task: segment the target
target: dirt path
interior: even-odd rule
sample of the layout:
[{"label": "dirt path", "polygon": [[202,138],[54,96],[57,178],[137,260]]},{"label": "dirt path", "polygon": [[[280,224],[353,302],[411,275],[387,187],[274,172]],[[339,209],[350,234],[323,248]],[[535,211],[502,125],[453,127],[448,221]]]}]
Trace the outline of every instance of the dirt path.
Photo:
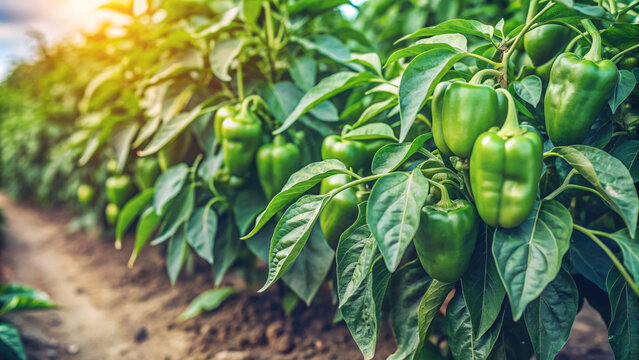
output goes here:
[{"label": "dirt path", "polygon": [[[46,291],[61,308],[53,311],[19,314],[10,318],[21,330],[31,359],[117,359],[154,360],[211,359],[220,360],[362,359],[344,324],[332,324],[335,309],[326,294],[318,298],[310,309],[299,305],[291,317],[284,316],[276,290],[257,297],[252,291],[234,295],[219,309],[183,324],[177,324],[175,320],[193,298],[213,286],[211,274],[205,270],[188,279],[182,279],[172,288],[166,274],[161,248],[147,248],[132,270],[126,266],[130,252],[131,241],[126,241],[123,251],[115,251],[112,242],[105,242],[84,234],[68,235],[65,225],[71,217],[63,211],[47,211],[25,205],[17,205],[0,193],[0,205],[7,219],[4,247],[0,253],[0,274],[5,280],[27,284]],[[597,360],[612,359],[605,332],[605,326],[593,309],[589,308],[580,313],[569,342],[560,355],[559,359],[582,359]],[[378,359],[386,359],[395,346],[386,322],[378,344]],[[242,286],[241,280],[228,276],[227,285]]]}]

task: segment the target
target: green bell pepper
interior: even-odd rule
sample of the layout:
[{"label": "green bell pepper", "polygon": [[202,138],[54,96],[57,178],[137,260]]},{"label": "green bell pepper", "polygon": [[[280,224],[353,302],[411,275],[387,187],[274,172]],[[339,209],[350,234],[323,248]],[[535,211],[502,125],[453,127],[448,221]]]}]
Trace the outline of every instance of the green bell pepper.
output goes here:
[{"label": "green bell pepper", "polygon": [[231,176],[244,177],[253,163],[254,157],[259,146],[263,135],[261,120],[248,108],[249,98],[247,98],[242,105],[241,111],[235,116],[231,116],[224,119],[221,125],[221,144],[224,160],[224,164]]},{"label": "green bell pepper", "polygon": [[239,112],[237,106],[233,105],[226,105],[221,107],[216,111],[214,119],[214,126],[215,136],[219,143],[223,142],[222,141],[222,124],[226,118],[232,118],[236,116]]},{"label": "green bell pepper", "polygon": [[618,80],[618,71],[616,66],[611,60],[601,60],[601,36],[592,23],[588,20],[583,22],[592,38],[592,45],[590,50],[582,59],[572,53],[564,53],[557,58],[552,67],[549,84],[544,99],[544,109],[546,129],[549,137],[555,146],[578,144],[584,140],[602,108],[611,96]]},{"label": "green bell pepper", "polygon": [[272,143],[263,145],[258,150],[256,159],[259,180],[261,185],[268,200],[272,199],[283,187],[286,183],[291,175],[300,168],[301,155],[298,147],[292,143],[287,143],[282,135],[276,135]]},{"label": "green bell pepper", "polygon": [[328,135],[323,141],[321,148],[321,155],[323,160],[332,159],[336,159],[344,163],[347,168],[351,168],[355,171],[358,171],[371,164],[367,162],[369,152],[364,144],[360,141],[344,139],[337,135]]},{"label": "green bell pepper", "polygon": [[135,162],[134,178],[139,189],[144,190],[153,187],[158,177],[160,176],[161,172],[157,158],[149,157],[144,158],[137,158]]},{"label": "green bell pepper", "polygon": [[482,134],[476,140],[470,160],[470,177],[471,187],[477,209],[480,216],[488,225],[509,228],[516,227],[526,220],[534,206],[542,167],[542,142],[538,134],[520,127],[514,101],[511,95],[504,89],[497,89],[508,97],[508,114],[505,124],[501,129],[493,128],[489,131]]},{"label": "green bell pepper", "polygon": [[109,201],[119,207],[125,204],[127,200],[129,200],[134,193],[134,187],[132,182],[130,176],[126,175],[115,175],[108,178],[107,179],[105,184],[106,196]]},{"label": "green bell pepper", "polygon": [[[327,242],[334,250],[339,242],[340,235],[356,221],[358,214],[358,204],[361,200],[355,188],[351,187],[335,195],[326,205],[320,215],[320,226]],[[326,178],[322,180],[320,188],[320,194],[325,194],[346,184],[351,181],[350,177],[344,174],[338,174]]]},{"label": "green bell pepper", "polygon": [[119,208],[116,204],[112,203],[110,203],[106,206],[105,211],[105,216],[106,220],[109,225],[113,225],[116,223],[119,213]]},{"label": "green bell pepper", "polygon": [[572,30],[570,28],[556,24],[545,24],[528,31],[523,38],[523,47],[535,66],[540,66],[546,63],[562,50],[570,40]]},{"label": "green bell pepper", "polygon": [[94,189],[91,185],[83,184],[78,187],[77,192],[77,196],[80,203],[84,205],[88,205],[92,200],[94,195]]},{"label": "green bell pepper", "polygon": [[474,250],[478,235],[479,223],[476,210],[472,204],[465,200],[451,200],[445,186],[432,182],[439,189],[441,198],[437,204],[424,206],[421,210],[419,227],[413,241],[420,261],[423,267],[432,278],[444,282],[454,282],[461,278],[467,268]]}]

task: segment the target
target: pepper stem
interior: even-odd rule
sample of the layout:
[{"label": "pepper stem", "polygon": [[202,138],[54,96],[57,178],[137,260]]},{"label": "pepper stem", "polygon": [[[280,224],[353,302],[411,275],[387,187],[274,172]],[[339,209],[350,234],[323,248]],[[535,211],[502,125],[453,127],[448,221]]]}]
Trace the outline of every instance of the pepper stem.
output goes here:
[{"label": "pepper stem", "polygon": [[601,52],[601,36],[599,32],[590,19],[582,19],[581,22],[584,27],[591,37],[592,41],[591,47],[589,51],[583,58],[584,59],[594,61],[599,61],[602,59]]},{"label": "pepper stem", "polygon": [[437,187],[440,191],[440,201],[435,205],[437,206],[445,209],[454,207],[455,203],[451,200],[448,192],[445,186],[433,180],[429,179],[428,179],[431,184]]},{"label": "pepper stem", "polygon": [[481,84],[483,79],[486,75],[490,75],[499,76],[502,74],[498,70],[490,69],[483,69],[485,70],[481,70],[474,74],[474,75],[469,82],[471,84]]},{"label": "pepper stem", "polygon": [[514,134],[518,133],[522,130],[519,125],[518,115],[514,99],[510,93],[506,90],[501,88],[496,90],[497,91],[502,93],[506,96],[508,103],[508,110],[506,119],[504,124],[499,132],[500,135],[512,136]]},{"label": "pepper stem", "polygon": [[273,138],[273,144],[278,147],[284,146],[286,144],[286,140],[284,138],[280,133]]}]

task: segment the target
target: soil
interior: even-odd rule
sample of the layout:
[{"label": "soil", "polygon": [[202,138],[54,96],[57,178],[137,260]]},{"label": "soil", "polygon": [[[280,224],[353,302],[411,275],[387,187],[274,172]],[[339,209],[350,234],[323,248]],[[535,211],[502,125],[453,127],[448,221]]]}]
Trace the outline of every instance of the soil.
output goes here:
[{"label": "soil", "polygon": [[[132,270],[126,266],[131,250],[131,239],[125,240],[123,249],[116,252],[111,241],[100,241],[97,236],[82,233],[68,234],[66,225],[73,216],[61,210],[43,210],[31,205],[15,203],[0,193],[0,204],[7,221],[0,259],[0,280],[25,284],[46,291],[60,307],[56,310],[13,314],[8,319],[21,330],[29,359],[112,359],[159,360],[204,359],[225,360],[362,359],[361,355],[343,322],[334,325],[335,306],[331,304],[329,291],[323,288],[311,308],[299,304],[289,317],[284,314],[278,289],[259,295],[231,272],[224,284],[247,289],[226,300],[220,308],[180,324],[175,320],[194,297],[213,287],[213,278],[209,271],[199,271],[189,278],[182,277],[174,287],[170,285],[160,247],[146,247]],[[558,357],[564,360],[581,359],[600,360],[613,358],[607,339],[605,325],[597,313],[586,305],[579,314],[569,341]],[[376,359],[384,359],[396,349],[388,323],[383,322]]]}]

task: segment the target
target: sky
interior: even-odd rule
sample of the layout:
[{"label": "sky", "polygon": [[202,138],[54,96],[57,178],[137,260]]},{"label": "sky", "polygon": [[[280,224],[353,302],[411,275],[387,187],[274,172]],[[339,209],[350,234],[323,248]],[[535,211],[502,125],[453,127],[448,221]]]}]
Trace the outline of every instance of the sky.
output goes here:
[{"label": "sky", "polygon": [[[110,20],[117,23],[117,14],[107,10],[95,10],[109,0],[0,0],[0,80],[5,77],[15,61],[27,58],[34,52],[34,41],[26,34],[31,31],[36,30],[43,34],[48,43],[56,42],[63,38],[71,36],[80,29],[88,30],[96,29],[103,20]],[[342,12],[347,16],[356,16],[356,9],[348,5],[341,8]],[[367,0],[352,0],[353,4],[358,5]]]}]

